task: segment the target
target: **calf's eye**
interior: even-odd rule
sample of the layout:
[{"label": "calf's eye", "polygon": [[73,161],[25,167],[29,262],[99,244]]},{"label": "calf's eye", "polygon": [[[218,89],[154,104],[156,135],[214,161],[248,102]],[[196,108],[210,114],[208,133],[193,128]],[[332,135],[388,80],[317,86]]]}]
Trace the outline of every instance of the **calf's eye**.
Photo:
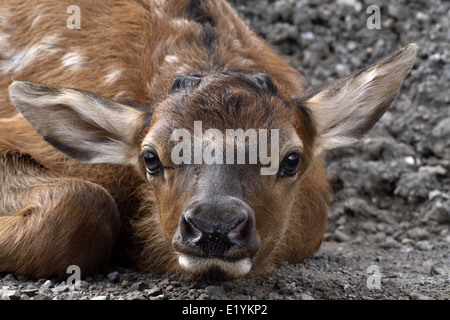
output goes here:
[{"label": "calf's eye", "polygon": [[151,149],[150,149],[143,151],[143,158],[145,165],[146,170],[150,175],[154,175],[160,173],[162,169],[162,165],[158,156],[155,150]]},{"label": "calf's eye", "polygon": [[299,167],[303,162],[303,156],[300,154],[296,152],[287,155],[283,160],[280,166],[279,171],[279,175],[282,176],[291,176],[295,175],[298,171]]}]

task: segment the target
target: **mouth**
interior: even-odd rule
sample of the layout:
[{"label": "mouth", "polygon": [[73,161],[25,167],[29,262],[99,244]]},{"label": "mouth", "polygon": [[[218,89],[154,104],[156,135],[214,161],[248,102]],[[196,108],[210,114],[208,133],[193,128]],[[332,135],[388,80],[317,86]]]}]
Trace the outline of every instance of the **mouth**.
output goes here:
[{"label": "mouth", "polygon": [[179,253],[179,257],[178,260],[181,267],[190,273],[201,277],[211,281],[225,281],[244,276],[252,269],[252,259],[248,257],[240,259],[229,259],[214,257],[201,257],[183,253]]}]

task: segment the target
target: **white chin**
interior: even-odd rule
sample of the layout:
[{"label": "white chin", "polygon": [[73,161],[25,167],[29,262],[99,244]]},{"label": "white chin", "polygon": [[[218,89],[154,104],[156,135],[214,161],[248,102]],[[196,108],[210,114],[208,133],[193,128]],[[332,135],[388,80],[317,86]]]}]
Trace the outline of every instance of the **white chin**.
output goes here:
[{"label": "white chin", "polygon": [[194,273],[202,273],[207,271],[212,268],[218,268],[220,269],[229,276],[234,277],[240,277],[246,275],[251,269],[252,263],[250,258],[245,258],[240,260],[234,261],[226,261],[221,259],[215,258],[202,258],[190,255],[179,253],[179,263],[181,267],[187,271]]}]

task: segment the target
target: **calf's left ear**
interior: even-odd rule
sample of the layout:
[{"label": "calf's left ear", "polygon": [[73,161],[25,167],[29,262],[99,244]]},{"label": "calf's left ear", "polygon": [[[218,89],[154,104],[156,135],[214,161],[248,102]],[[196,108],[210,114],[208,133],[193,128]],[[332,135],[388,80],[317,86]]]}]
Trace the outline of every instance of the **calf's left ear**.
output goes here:
[{"label": "calf's left ear", "polygon": [[324,85],[310,88],[304,93],[295,97],[298,102],[311,110],[317,127],[317,134],[315,145],[315,156],[327,149],[348,145],[357,141],[368,131],[372,128],[390,106],[398,94],[403,81],[413,66],[418,48],[415,44],[410,44],[370,67],[352,74],[346,77]]}]

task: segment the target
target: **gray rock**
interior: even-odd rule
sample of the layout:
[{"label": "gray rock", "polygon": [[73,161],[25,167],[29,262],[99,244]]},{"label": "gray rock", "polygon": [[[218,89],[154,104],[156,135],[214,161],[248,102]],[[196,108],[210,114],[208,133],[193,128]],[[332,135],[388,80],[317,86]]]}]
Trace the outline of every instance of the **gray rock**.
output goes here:
[{"label": "gray rock", "polygon": [[338,242],[347,242],[351,240],[351,237],[342,231],[339,230],[335,230],[332,237],[333,237],[334,240]]},{"label": "gray rock", "polygon": [[29,299],[32,300],[52,300],[52,297],[48,295],[39,293],[35,296]]},{"label": "gray rock", "polygon": [[427,198],[430,191],[438,188],[439,184],[437,180],[435,175],[430,175],[429,171],[427,169],[417,172],[411,172],[403,174],[397,183],[394,191],[394,195],[402,197],[413,203],[420,201]]},{"label": "gray rock", "polygon": [[428,175],[445,175],[447,174],[447,170],[441,166],[439,165],[435,166],[424,166],[420,167],[418,172],[419,174]]},{"label": "gray rock", "polygon": [[0,299],[3,300],[20,300],[22,294],[19,291],[15,290],[7,290],[9,289],[4,290],[0,289]]},{"label": "gray rock", "polygon": [[155,286],[152,288],[144,291],[146,295],[151,296],[157,296],[162,293],[162,291],[161,287],[157,286]]},{"label": "gray rock", "polygon": [[399,20],[403,20],[408,17],[409,11],[406,6],[404,6],[398,3],[393,3],[388,5],[388,15]]},{"label": "gray rock", "polygon": [[21,294],[20,300],[30,300],[30,297],[29,296],[25,294]]},{"label": "gray rock", "polygon": [[373,234],[377,232],[377,224],[375,222],[371,221],[365,221],[367,222],[363,222],[362,226],[365,231],[371,234]]},{"label": "gray rock", "polygon": [[384,240],[382,244],[383,247],[386,248],[397,248],[401,245],[391,236],[387,236]]},{"label": "gray rock", "polygon": [[344,204],[344,206],[345,210],[353,213],[358,215],[360,214],[366,216],[376,216],[377,214],[376,209],[373,208],[368,202],[363,199],[354,197],[347,199]]},{"label": "gray rock", "polygon": [[3,278],[3,281],[15,281],[16,279],[15,275],[11,273],[6,274]]},{"label": "gray rock", "polygon": [[89,282],[88,282],[84,280],[80,280],[78,286],[79,284],[79,288],[82,289],[86,289],[90,286]]},{"label": "gray rock", "polygon": [[290,40],[294,41],[298,41],[299,39],[299,33],[296,27],[292,25],[285,23],[275,23],[272,27],[268,32],[268,38],[272,44],[278,44],[284,41]]},{"label": "gray rock", "polygon": [[350,74],[350,69],[348,65],[344,64],[337,64],[335,67],[336,72],[339,77],[344,77]]},{"label": "gray rock", "polygon": [[416,243],[416,247],[418,250],[425,251],[431,250],[433,247],[431,243],[427,240],[421,240],[423,241],[419,241]]},{"label": "gray rock", "polygon": [[269,301],[270,300],[283,300],[284,298],[284,296],[277,293],[271,292],[270,292],[267,297]]},{"label": "gray rock", "polygon": [[447,118],[440,120],[437,125],[433,128],[431,132],[433,136],[440,138],[448,138],[450,135],[450,117],[447,117]]},{"label": "gray rock", "polygon": [[412,239],[416,241],[420,240],[424,240],[429,238],[429,233],[423,228],[417,227],[407,231],[407,236]]},{"label": "gray rock", "polygon": [[208,294],[203,293],[196,299],[199,300],[211,300],[211,296],[206,295]]},{"label": "gray rock", "polygon": [[444,239],[444,241],[450,244],[450,235],[447,235]]},{"label": "gray rock", "polygon": [[419,12],[416,13],[416,19],[419,21],[426,23],[428,23],[430,19],[429,15],[425,13],[419,11]]},{"label": "gray rock", "polygon": [[158,283],[158,286],[163,287],[163,286],[167,286],[169,283],[169,279],[164,279]]},{"label": "gray rock", "polygon": [[411,299],[418,300],[435,300],[431,297],[423,294],[417,293],[414,293],[410,294]]},{"label": "gray rock", "polygon": [[52,289],[51,289],[53,293],[58,294],[68,291],[69,291],[69,286],[65,284],[61,284],[56,287]]},{"label": "gray rock", "polygon": [[249,295],[237,295],[232,299],[235,300],[251,300],[251,296]]},{"label": "gray rock", "polygon": [[285,284],[281,285],[280,288],[280,292],[285,295],[291,295],[295,292],[296,286],[295,282],[291,282],[293,283]]},{"label": "gray rock", "polygon": [[312,296],[308,294],[303,293],[300,295],[301,299],[302,300],[315,300]]},{"label": "gray rock", "polygon": [[225,290],[223,286],[207,286],[205,289],[205,294],[210,297],[215,296],[223,296],[226,294]]},{"label": "gray rock", "polygon": [[108,273],[107,277],[111,282],[115,282],[119,280],[120,278],[120,273],[116,271],[113,272],[109,273]]},{"label": "gray rock", "polygon": [[445,277],[447,273],[443,267],[438,265],[434,265],[432,266],[431,266],[429,274],[432,276],[438,276]]},{"label": "gray rock", "polygon": [[130,290],[135,291],[141,291],[148,288],[148,285],[144,282],[138,282],[131,285]]},{"label": "gray rock", "polygon": [[126,300],[149,300],[141,293],[143,292],[136,291],[132,291],[134,292],[127,293]]},{"label": "gray rock", "polygon": [[269,19],[272,21],[276,21],[280,20],[284,21],[288,21],[292,19],[292,15],[294,3],[294,1],[290,0],[277,0],[271,7],[268,11],[269,15]]},{"label": "gray rock", "polygon": [[47,280],[41,285],[40,289],[42,290],[47,289],[53,286],[53,284],[51,280]]},{"label": "gray rock", "polygon": [[313,29],[313,25],[309,17],[308,11],[304,10],[303,11],[300,4],[298,9],[297,7],[293,13],[293,24],[298,28],[304,32],[306,31],[310,31]]},{"label": "gray rock", "polygon": [[73,291],[68,294],[68,300],[78,300],[82,298],[82,293],[78,291]]},{"label": "gray rock", "polygon": [[438,197],[448,199],[450,199],[450,195],[444,193],[440,191],[435,189],[435,190],[430,191],[428,195],[428,200],[432,200]]},{"label": "gray rock", "polygon": [[445,199],[447,200],[439,200],[434,203],[432,208],[427,214],[424,219],[424,220],[431,219],[435,220],[444,225],[450,223],[450,199]]},{"label": "gray rock", "polygon": [[20,290],[21,293],[26,295],[30,297],[32,297],[40,290],[36,288],[30,288],[26,289]]}]

